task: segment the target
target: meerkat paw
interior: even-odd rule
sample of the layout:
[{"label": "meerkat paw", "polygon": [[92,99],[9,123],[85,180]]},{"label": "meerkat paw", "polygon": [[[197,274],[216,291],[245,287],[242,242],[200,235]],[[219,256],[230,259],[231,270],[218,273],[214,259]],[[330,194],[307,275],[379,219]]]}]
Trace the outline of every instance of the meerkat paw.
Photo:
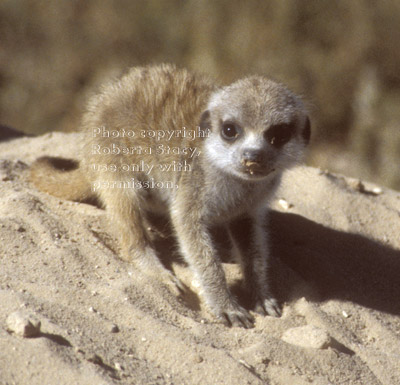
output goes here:
[{"label": "meerkat paw", "polygon": [[161,279],[164,284],[168,286],[168,287],[177,297],[181,295],[186,291],[185,288],[184,284],[171,272],[167,270],[166,270],[162,272],[162,274]]},{"label": "meerkat paw", "polygon": [[266,316],[267,315],[275,317],[280,317],[282,313],[281,314],[281,309],[276,299],[272,297],[270,297],[262,300],[258,300],[255,306],[254,311],[259,314]]},{"label": "meerkat paw", "polygon": [[138,272],[138,274],[143,274],[145,277],[159,281],[165,285],[177,296],[179,296],[186,291],[184,285],[175,275],[172,271],[168,269],[161,263],[153,249],[148,247],[144,250],[137,251],[135,248],[130,248],[126,254],[130,256],[130,261]]},{"label": "meerkat paw", "polygon": [[235,326],[247,328],[252,328],[254,325],[254,317],[246,310],[242,307],[238,305],[233,305],[228,309],[224,309],[218,312],[217,319],[227,326],[232,327],[230,326]]}]

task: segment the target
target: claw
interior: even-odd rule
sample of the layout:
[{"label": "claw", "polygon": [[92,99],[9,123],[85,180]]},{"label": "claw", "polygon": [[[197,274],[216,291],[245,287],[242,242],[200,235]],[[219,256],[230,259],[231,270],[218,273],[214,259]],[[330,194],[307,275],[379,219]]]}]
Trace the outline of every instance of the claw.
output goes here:
[{"label": "claw", "polygon": [[231,327],[232,325],[229,318],[228,317],[225,313],[221,315],[216,318],[220,321],[221,321],[221,323],[228,327]]},{"label": "claw", "polygon": [[167,271],[164,275],[163,280],[166,285],[170,287],[171,290],[177,297],[184,293],[185,293],[185,287],[181,281],[171,272]]},{"label": "claw", "polygon": [[254,310],[258,313],[265,316],[267,315],[275,317],[280,317],[282,313],[279,305],[275,298],[269,298],[262,301],[262,300],[257,302]]},{"label": "claw", "polygon": [[224,325],[231,327],[233,326],[236,327],[252,328],[254,325],[254,319],[252,315],[243,308],[239,306],[233,309],[228,311],[224,311],[222,314],[217,317]]}]

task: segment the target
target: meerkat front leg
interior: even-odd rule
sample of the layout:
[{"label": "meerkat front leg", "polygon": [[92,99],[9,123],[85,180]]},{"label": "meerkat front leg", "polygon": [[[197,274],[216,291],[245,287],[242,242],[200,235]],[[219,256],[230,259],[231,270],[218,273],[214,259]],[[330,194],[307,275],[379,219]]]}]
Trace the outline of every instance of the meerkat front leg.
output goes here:
[{"label": "meerkat front leg", "polygon": [[223,269],[215,248],[213,244],[210,232],[208,227],[201,217],[197,216],[193,207],[185,211],[185,205],[178,205],[172,211],[171,217],[175,229],[182,253],[194,273],[195,277],[201,288],[201,294],[213,314],[226,325],[231,326],[241,326],[247,328],[253,327],[254,320],[250,313],[238,304],[237,301],[229,291]]},{"label": "meerkat front leg", "polygon": [[254,310],[262,315],[281,316],[281,311],[277,302],[270,291],[268,279],[269,256],[269,252],[267,234],[265,226],[266,214],[266,210],[262,210],[253,216],[242,217],[230,223],[229,227],[232,237],[240,252],[241,263],[243,271],[245,285],[249,290],[254,302]]}]

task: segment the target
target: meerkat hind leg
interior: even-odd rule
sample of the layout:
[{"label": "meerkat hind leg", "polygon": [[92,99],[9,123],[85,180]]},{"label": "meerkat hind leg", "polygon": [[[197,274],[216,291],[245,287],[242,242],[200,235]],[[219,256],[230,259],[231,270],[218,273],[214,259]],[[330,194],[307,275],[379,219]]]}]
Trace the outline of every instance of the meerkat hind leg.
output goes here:
[{"label": "meerkat hind leg", "polygon": [[127,193],[121,189],[116,189],[111,191],[107,190],[102,191],[101,195],[101,199],[106,206],[106,209],[112,217],[113,223],[117,225],[116,230],[121,240],[121,249],[122,253],[121,257],[125,260],[130,261],[137,270],[150,278],[160,280],[170,286],[173,292],[177,295],[184,291],[184,286],[176,276],[162,264],[156,253],[145,227],[145,219],[140,208],[141,198],[135,191]]},{"label": "meerkat hind leg", "polygon": [[268,315],[278,317],[282,314],[278,302],[273,296],[270,291],[268,279],[268,262],[269,255],[267,238],[263,224],[262,219],[246,217],[235,220],[230,224],[229,229],[234,242],[235,242],[240,253],[240,257],[244,278],[244,282],[250,293],[254,303],[254,311],[262,315]]}]

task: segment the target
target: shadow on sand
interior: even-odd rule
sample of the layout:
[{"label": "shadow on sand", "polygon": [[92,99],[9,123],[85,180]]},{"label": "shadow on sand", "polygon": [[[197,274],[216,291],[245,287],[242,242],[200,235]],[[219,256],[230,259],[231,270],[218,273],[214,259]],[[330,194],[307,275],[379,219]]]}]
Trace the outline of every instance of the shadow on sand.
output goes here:
[{"label": "shadow on sand", "polygon": [[[271,212],[269,223],[272,254],[318,291],[319,300],[340,299],[357,303],[363,306],[396,315],[400,315],[400,251],[391,248],[362,236],[338,231],[323,226],[298,215],[275,212]],[[290,279],[287,283],[279,275],[284,272],[278,266],[277,275],[274,280],[277,292],[283,294],[281,299],[287,300],[285,293],[288,289],[279,286],[286,285],[291,285]]]}]

